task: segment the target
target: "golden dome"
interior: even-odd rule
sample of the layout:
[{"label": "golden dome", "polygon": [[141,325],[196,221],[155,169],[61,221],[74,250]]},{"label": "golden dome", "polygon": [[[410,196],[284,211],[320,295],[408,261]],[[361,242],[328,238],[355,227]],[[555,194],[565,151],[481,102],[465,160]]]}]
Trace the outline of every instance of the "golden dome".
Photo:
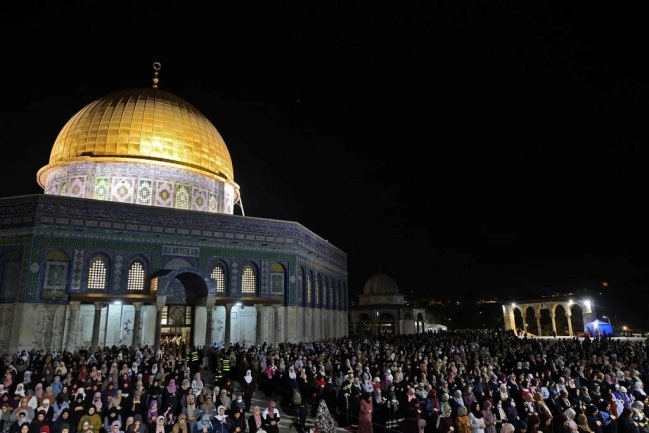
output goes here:
[{"label": "golden dome", "polygon": [[116,92],[100,98],[84,107],[68,121],[59,134],[53,146],[48,165],[38,170],[37,181],[42,188],[47,185],[48,175],[57,168],[78,161],[142,163],[150,165],[160,165],[179,168],[221,182],[234,185],[232,161],[226,145],[218,131],[206,117],[188,102],[168,92],[155,88],[138,88]]}]

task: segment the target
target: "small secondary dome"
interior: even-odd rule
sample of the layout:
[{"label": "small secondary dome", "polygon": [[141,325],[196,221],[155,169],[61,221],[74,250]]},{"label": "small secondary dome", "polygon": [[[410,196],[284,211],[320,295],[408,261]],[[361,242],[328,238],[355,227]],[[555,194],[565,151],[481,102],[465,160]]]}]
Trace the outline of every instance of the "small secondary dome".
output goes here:
[{"label": "small secondary dome", "polygon": [[394,279],[385,273],[380,272],[376,274],[369,278],[364,287],[364,295],[381,294],[399,294],[399,289],[398,285]]}]

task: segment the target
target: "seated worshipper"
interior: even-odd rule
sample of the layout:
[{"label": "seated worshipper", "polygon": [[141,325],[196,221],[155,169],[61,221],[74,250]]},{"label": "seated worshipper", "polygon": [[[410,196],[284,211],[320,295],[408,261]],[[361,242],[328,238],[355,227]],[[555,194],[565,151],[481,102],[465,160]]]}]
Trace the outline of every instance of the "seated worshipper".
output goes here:
[{"label": "seated worshipper", "polygon": [[48,433],[50,433],[49,431],[51,423],[45,419],[46,415],[45,411],[41,410],[38,411],[35,419],[31,422],[30,427],[30,433],[41,433],[41,428],[46,425],[48,429]]},{"label": "seated worshipper", "polygon": [[147,427],[146,423],[143,422],[143,418],[140,414],[136,414],[133,418],[133,424],[132,424],[127,428],[130,430],[125,433],[149,433],[148,427]]},{"label": "seated worshipper", "polygon": [[170,429],[167,425],[164,416],[161,415],[157,417],[155,429],[150,433],[169,433]]},{"label": "seated worshipper", "polygon": [[452,407],[448,404],[442,407],[441,412],[436,421],[436,429],[437,433],[454,433],[455,429],[454,421],[451,415],[452,413]]},{"label": "seated worshipper", "polygon": [[134,417],[132,416],[128,416],[125,421],[123,427],[122,425],[122,429],[125,433],[131,430],[134,423]]},{"label": "seated worshipper", "polygon": [[28,405],[29,400],[27,397],[23,397],[15,408],[12,413],[17,421],[19,412],[25,411],[26,417],[30,423],[34,419],[35,415],[35,410]]},{"label": "seated worshipper", "polygon": [[201,417],[201,418],[196,424],[194,428],[193,433],[213,433],[215,432],[214,427],[210,420],[208,415],[204,413]]},{"label": "seated worshipper", "polygon": [[88,417],[84,416],[81,420],[80,422],[81,426],[77,431],[79,433],[100,433],[97,431],[93,431],[92,426]]},{"label": "seated worshipper", "polygon": [[472,433],[485,433],[485,421],[482,412],[480,403],[476,400],[474,400],[469,407],[468,415],[471,420],[472,426]]},{"label": "seated worshipper", "polygon": [[271,399],[268,404],[267,408],[262,412],[263,426],[264,430],[269,433],[279,433],[280,412],[276,407],[276,402]]},{"label": "seated worshipper", "polygon": [[247,422],[244,415],[246,409],[233,409],[233,413],[228,418],[231,425],[230,430],[231,433],[242,433],[246,432],[247,428]]},{"label": "seated worshipper", "polygon": [[109,430],[107,430],[107,433],[124,433],[122,429],[121,430],[121,425],[120,421],[114,421],[111,425]]},{"label": "seated worshipper", "polygon": [[[32,420],[27,417],[27,411],[23,410],[18,412],[16,420],[10,426],[10,433],[27,433]],[[22,427],[25,426],[27,430],[26,432],[22,432]],[[13,418],[13,413],[12,416]]]},{"label": "seated worshipper", "polygon": [[245,414],[246,410],[246,405],[244,400],[243,399],[243,394],[239,391],[236,395],[234,400],[232,401],[231,412],[233,414],[239,411],[243,411]]},{"label": "seated worshipper", "polygon": [[174,424],[172,429],[172,433],[191,433],[189,425],[186,420],[187,419],[185,414],[180,414],[177,419],[176,423]]},{"label": "seated worshipper", "polygon": [[[69,408],[63,408],[52,425],[52,433],[62,433],[62,428],[63,424],[67,424],[70,426],[71,420],[71,413]],[[73,433],[76,431],[76,427],[74,430],[71,427],[68,427],[68,433]]]},{"label": "seated worshipper", "polygon": [[46,413],[45,418],[49,423],[53,423],[54,412],[54,408],[51,406],[49,398],[46,398],[42,399],[41,404],[36,410],[37,412],[42,410]]},{"label": "seated worshipper", "polygon": [[[217,413],[211,421],[213,428],[214,433],[230,433],[232,425],[229,420],[229,416],[225,413],[226,411],[224,405],[219,405],[217,409]],[[204,417],[207,415],[203,415]]]},{"label": "seated worshipper", "polygon": [[261,430],[263,430],[263,420],[261,416],[261,408],[258,406],[254,406],[250,409],[252,409],[252,414],[248,418],[248,433],[256,433]]},{"label": "seated worshipper", "polygon": [[153,431],[157,423],[157,418],[161,415],[158,410],[158,401],[155,399],[151,399],[149,408],[146,415],[146,423],[149,431]]},{"label": "seated worshipper", "polygon": [[220,404],[224,406],[226,415],[227,414],[229,414],[231,410],[232,401],[230,397],[229,398],[228,393],[226,389],[222,389],[220,393]]},{"label": "seated worshipper", "polygon": [[113,433],[111,430],[114,422],[119,422],[121,429],[122,420],[119,411],[114,407],[110,407],[105,413],[103,420],[103,424],[104,428],[107,433]]},{"label": "seated worshipper", "polygon": [[91,426],[91,430],[95,433],[100,433],[100,430],[103,424],[103,421],[100,416],[96,411],[95,406],[91,404],[84,415],[82,415],[81,420],[77,426],[77,432],[81,431],[83,427],[83,421],[88,420]]},{"label": "seated worshipper", "polygon": [[190,392],[187,396],[187,400],[182,410],[182,414],[186,415],[187,422],[190,426],[190,431],[194,431],[196,424],[200,421],[202,414],[201,409],[196,405],[195,396]]},{"label": "seated worshipper", "polygon": [[217,408],[213,402],[212,400],[212,396],[210,395],[206,395],[205,400],[205,401],[200,407],[201,410],[203,414],[207,414],[210,418],[211,422],[215,415],[217,415]]},{"label": "seated worshipper", "polygon": [[455,419],[455,425],[457,433],[472,433],[473,425],[469,416],[468,415],[468,411],[466,407],[462,405],[456,407],[457,413]]}]

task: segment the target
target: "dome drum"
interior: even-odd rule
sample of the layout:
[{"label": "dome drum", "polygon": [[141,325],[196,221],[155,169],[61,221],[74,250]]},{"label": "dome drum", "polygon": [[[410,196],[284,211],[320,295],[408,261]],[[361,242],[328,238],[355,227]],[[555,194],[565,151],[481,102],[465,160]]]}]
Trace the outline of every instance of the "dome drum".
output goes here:
[{"label": "dome drum", "polygon": [[192,210],[216,213],[233,214],[234,206],[238,198],[237,191],[231,185],[187,171],[180,171],[171,166],[122,162],[100,163],[93,161],[85,161],[49,166],[47,173],[45,194],[102,200],[144,205]]}]

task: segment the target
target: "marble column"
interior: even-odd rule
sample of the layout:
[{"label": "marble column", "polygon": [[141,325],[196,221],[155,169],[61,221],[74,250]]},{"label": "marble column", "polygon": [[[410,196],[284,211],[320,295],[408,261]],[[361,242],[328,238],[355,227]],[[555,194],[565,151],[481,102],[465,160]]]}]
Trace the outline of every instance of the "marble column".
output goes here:
[{"label": "marble column", "polygon": [[272,328],[274,332],[272,334],[272,340],[275,341],[284,341],[284,339],[280,337],[281,333],[280,324],[281,322],[279,318],[279,307],[278,305],[274,305],[272,306],[273,316],[273,322],[274,326]]},{"label": "marble column", "polygon": [[231,338],[230,334],[231,332],[231,312],[233,304],[226,304],[225,307],[225,318],[224,341],[224,347],[228,348],[230,346]]},{"label": "marble column", "polygon": [[541,313],[536,311],[535,316],[537,324],[538,336],[542,336],[541,319]]},{"label": "marble column", "polygon": [[91,344],[91,350],[95,350],[99,348],[99,334],[100,328],[101,312],[105,304],[104,302],[95,302],[94,304],[95,308],[92,337]]},{"label": "marble column", "polygon": [[154,342],[153,346],[155,349],[154,353],[156,354],[160,352],[161,348],[161,329],[162,311],[166,303],[166,296],[162,295],[158,295],[156,298],[156,312],[155,333]]},{"label": "marble column", "polygon": [[572,314],[569,312],[568,311],[565,315],[568,327],[568,334],[569,336],[573,336],[573,331],[571,319]]},{"label": "marble column", "polygon": [[68,310],[69,314],[68,316],[67,331],[64,337],[66,339],[63,346],[67,350],[71,352],[75,352],[78,347],[78,320],[80,308],[80,301],[70,301],[68,306]]},{"label": "marble column", "polygon": [[134,311],[133,334],[133,347],[136,349],[140,347],[141,343],[141,311],[143,306],[143,302],[133,302],[135,313]]},{"label": "marble column", "polygon": [[205,343],[206,347],[212,347],[214,343],[213,340],[213,321],[215,305],[215,300],[208,300],[206,307],[207,312],[206,325],[206,336]]},{"label": "marble column", "polygon": [[204,350],[204,354],[202,362],[204,368],[209,368],[209,358],[211,349],[214,345],[213,338],[214,315],[215,303],[215,297],[208,297],[206,304],[206,310],[207,314],[206,319],[206,331],[205,344],[206,350]]},{"label": "marble column", "polygon": [[263,305],[261,304],[255,304],[254,306],[256,310],[256,340],[255,344],[260,346],[263,342],[262,331],[262,313]]}]

